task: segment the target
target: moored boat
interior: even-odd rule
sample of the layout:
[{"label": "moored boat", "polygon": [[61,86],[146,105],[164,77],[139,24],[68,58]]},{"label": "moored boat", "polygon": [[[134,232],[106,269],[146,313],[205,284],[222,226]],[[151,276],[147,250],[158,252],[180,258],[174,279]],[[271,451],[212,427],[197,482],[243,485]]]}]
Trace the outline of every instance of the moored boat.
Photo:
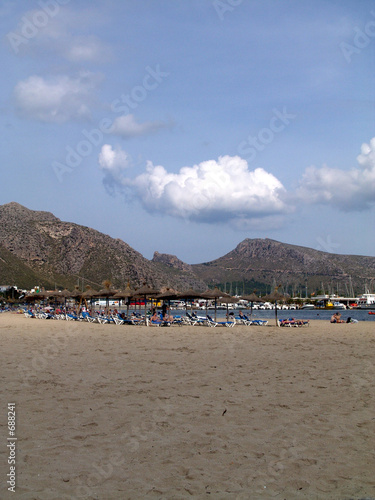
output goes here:
[{"label": "moored boat", "polygon": [[315,309],[315,308],[314,304],[312,304],[306,303],[308,304],[304,304],[301,308],[302,309]]},{"label": "moored boat", "polygon": [[358,299],[358,309],[375,309],[375,294],[365,293]]}]

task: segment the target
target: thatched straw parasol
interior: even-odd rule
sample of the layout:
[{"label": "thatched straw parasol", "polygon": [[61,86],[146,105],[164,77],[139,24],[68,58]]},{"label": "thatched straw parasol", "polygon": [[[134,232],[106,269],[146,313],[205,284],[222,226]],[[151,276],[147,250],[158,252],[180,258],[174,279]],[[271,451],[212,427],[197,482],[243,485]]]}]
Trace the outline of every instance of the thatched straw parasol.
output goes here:
[{"label": "thatched straw parasol", "polygon": [[247,300],[249,303],[250,301],[250,317],[252,317],[253,306],[254,302],[262,302],[263,300],[263,299],[256,295],[255,291],[249,295],[246,295],[242,296],[242,299]]},{"label": "thatched straw parasol", "polygon": [[169,300],[173,300],[181,297],[181,294],[178,292],[172,289],[167,288],[167,290],[159,294],[155,297],[156,299]]},{"label": "thatched straw parasol", "polygon": [[202,296],[202,292],[199,292],[192,289],[188,289],[180,293],[179,295],[181,299],[185,299],[185,309],[187,314],[187,301],[191,300],[191,301],[198,298],[203,298]]},{"label": "thatched straw parasol", "polygon": [[83,301],[84,301],[86,305],[86,309],[88,307],[87,304],[87,300],[90,300],[90,303],[94,297],[95,298],[97,293],[99,293],[96,290],[92,289],[90,285],[87,285],[86,287],[86,291],[82,293],[80,297],[79,307],[79,309]]},{"label": "thatched straw parasol", "polygon": [[94,297],[99,298],[105,298],[106,300],[106,311],[108,314],[109,308],[109,297],[113,297],[117,292],[118,291],[112,288],[111,287],[111,283],[108,279],[102,283],[104,288],[95,293]]},{"label": "thatched straw parasol", "polygon": [[232,297],[228,294],[220,290],[216,287],[212,290],[208,290],[202,294],[202,297],[208,299],[214,299],[215,311],[215,322],[217,318],[217,299],[219,298]]},{"label": "thatched straw parasol", "polygon": [[59,290],[55,291],[50,297],[53,297],[57,299],[63,299],[64,303],[65,315],[66,313],[66,299],[72,296],[72,292],[68,291],[70,290],[65,289],[61,291]]},{"label": "thatched straw parasol", "polygon": [[163,304],[166,302],[164,301],[168,301],[168,306],[170,309],[170,301],[173,300],[177,299],[181,297],[180,293],[172,289],[168,288],[165,291],[155,296],[155,299],[160,300],[160,299],[163,300]]},{"label": "thatched straw parasol", "polygon": [[227,306],[227,318],[228,320],[229,311],[228,313],[229,305],[229,304],[233,304],[238,303],[239,299],[235,297],[231,296],[227,297],[222,297],[220,300],[221,303],[225,303]]},{"label": "thatched straw parasol", "polygon": [[275,316],[276,326],[278,326],[277,313],[277,302],[284,301],[286,300],[286,297],[282,294],[280,294],[275,288],[275,291],[263,297],[263,301],[272,302],[275,304]]},{"label": "thatched straw parasol", "polygon": [[86,291],[82,293],[82,298],[86,299],[90,299],[95,298],[98,292],[97,290],[92,289],[90,285],[87,285],[86,290]]},{"label": "thatched straw parasol", "polygon": [[34,301],[34,305],[36,300],[43,300],[51,296],[52,292],[48,293],[44,291],[39,291],[41,292],[34,292],[26,295],[25,298],[26,301]]},{"label": "thatched straw parasol", "polygon": [[160,290],[155,289],[145,284],[143,286],[138,289],[134,291],[134,297],[140,297],[144,298],[145,304],[145,322],[147,325],[147,298],[150,297],[154,297],[160,294]]},{"label": "thatched straw parasol", "polygon": [[123,300],[127,299],[127,317],[129,313],[129,299],[134,296],[135,291],[132,289],[130,287],[129,283],[128,283],[126,288],[123,290],[118,291],[113,297],[115,299]]}]

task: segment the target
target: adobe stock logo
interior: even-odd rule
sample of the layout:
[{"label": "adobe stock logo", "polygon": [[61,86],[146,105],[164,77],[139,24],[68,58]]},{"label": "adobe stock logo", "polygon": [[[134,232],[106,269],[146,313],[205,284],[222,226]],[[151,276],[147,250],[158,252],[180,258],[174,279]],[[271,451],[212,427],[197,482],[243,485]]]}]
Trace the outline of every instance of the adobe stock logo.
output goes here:
[{"label": "adobe stock logo", "polygon": [[[341,50],[347,62],[350,63],[352,59],[353,54],[358,54],[371,43],[371,39],[375,38],[375,20],[371,20],[366,23],[363,30],[357,26],[353,28],[355,33],[353,40],[353,43],[351,44],[345,42],[341,42],[340,45]],[[375,12],[373,9],[370,13],[373,18],[375,18]]]},{"label": "adobe stock logo", "polygon": [[239,6],[243,1],[244,0],[213,0],[213,5],[217,14],[221,21],[225,20],[224,19],[224,14],[228,12],[232,12],[233,11],[235,7]]},{"label": "adobe stock logo", "polygon": [[275,108],[273,110],[273,115],[270,120],[269,126],[261,129],[256,136],[249,135],[247,139],[238,145],[238,151],[241,157],[250,162],[254,160],[259,152],[263,151],[269,143],[273,142],[276,135],[285,130],[285,129],[297,115],[288,113],[284,105],[282,112]]},{"label": "adobe stock logo", "polygon": [[38,34],[39,30],[47,26],[51,18],[55,17],[60,11],[60,5],[65,5],[71,1],[69,0],[39,0],[38,4],[41,8],[41,10],[36,11],[29,15],[29,17],[23,16],[21,19],[19,30],[15,32],[9,32],[6,36],[15,54],[18,54],[20,45],[24,44],[28,44],[30,40]]}]

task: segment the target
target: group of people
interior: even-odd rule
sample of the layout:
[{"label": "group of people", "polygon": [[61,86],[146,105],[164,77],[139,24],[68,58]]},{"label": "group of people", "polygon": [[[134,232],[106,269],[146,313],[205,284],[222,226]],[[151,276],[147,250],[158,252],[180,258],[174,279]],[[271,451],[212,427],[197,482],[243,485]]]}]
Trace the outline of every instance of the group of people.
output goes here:
[{"label": "group of people", "polygon": [[159,321],[160,319],[165,322],[171,322],[173,321],[173,317],[169,312],[169,306],[164,302],[161,309],[161,315],[158,314],[157,309],[158,308],[154,307],[153,306],[152,313],[150,320],[153,321]]},{"label": "group of people", "polygon": [[331,318],[330,322],[333,323],[358,323],[358,320],[348,317],[347,320],[345,320],[341,319],[341,315],[338,311],[331,316]]}]

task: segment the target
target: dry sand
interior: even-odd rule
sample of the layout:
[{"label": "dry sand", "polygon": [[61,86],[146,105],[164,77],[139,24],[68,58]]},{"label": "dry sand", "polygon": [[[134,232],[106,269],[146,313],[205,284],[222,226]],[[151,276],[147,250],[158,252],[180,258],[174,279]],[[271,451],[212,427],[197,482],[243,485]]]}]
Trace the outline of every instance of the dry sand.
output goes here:
[{"label": "dry sand", "polygon": [[[375,322],[335,325],[322,321],[312,321],[309,328],[243,327],[228,328],[184,327],[169,328],[104,325],[47,320],[27,319],[22,315],[3,313],[0,317],[1,388],[0,498],[33,499],[184,499],[188,498],[237,499],[344,499],[375,498],[375,455],[374,366]],[[6,481],[9,474],[6,419],[8,402],[16,402],[16,494],[8,493]]]}]

